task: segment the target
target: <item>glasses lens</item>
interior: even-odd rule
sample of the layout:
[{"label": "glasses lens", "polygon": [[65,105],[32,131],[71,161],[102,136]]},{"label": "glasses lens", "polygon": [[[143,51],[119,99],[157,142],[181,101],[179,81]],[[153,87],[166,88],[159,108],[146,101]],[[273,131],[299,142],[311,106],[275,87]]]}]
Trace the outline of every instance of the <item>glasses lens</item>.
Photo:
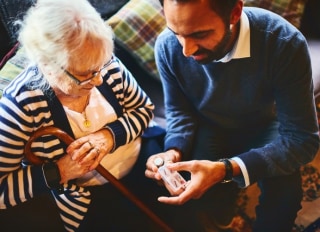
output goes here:
[{"label": "glasses lens", "polygon": [[100,74],[102,77],[105,76],[108,71],[108,69],[107,69],[110,64],[112,63],[112,59],[108,61],[100,70]]},{"label": "glasses lens", "polygon": [[88,84],[91,80],[99,75],[101,75],[103,77],[105,74],[106,76],[107,70],[108,72],[107,67],[112,63],[112,59],[108,61],[99,71],[93,72],[90,78],[86,80],[82,81],[81,81],[69,72],[68,71],[64,69],[64,72],[79,85],[84,85]]},{"label": "glasses lens", "polygon": [[85,85],[91,82],[92,79],[98,75],[94,75],[96,76],[93,76],[88,79],[81,82],[80,83],[79,85]]}]

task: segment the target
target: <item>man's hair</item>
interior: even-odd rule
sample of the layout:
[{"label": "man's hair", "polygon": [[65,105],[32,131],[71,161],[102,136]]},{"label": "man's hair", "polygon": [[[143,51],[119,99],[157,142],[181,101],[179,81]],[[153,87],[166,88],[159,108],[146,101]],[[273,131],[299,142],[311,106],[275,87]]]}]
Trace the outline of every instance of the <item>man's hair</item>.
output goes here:
[{"label": "man's hair", "polygon": [[[235,5],[239,0],[207,0],[211,6],[211,9],[224,19],[228,18],[231,12]],[[198,0],[168,0],[166,1],[171,1],[179,3],[184,3],[200,1]],[[160,3],[163,7],[163,4],[165,0],[159,0]]]}]

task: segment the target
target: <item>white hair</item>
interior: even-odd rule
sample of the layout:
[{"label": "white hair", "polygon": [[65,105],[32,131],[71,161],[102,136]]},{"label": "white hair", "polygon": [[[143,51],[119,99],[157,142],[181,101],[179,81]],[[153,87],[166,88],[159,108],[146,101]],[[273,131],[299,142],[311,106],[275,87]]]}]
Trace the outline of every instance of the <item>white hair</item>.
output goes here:
[{"label": "white hair", "polygon": [[[97,51],[102,53],[106,57],[111,57],[114,48],[113,33],[111,27],[105,23],[99,14],[87,0],[38,0],[36,5],[30,8],[21,24],[21,27],[18,39],[26,51],[27,55],[31,62],[38,64],[61,67],[67,67],[70,60],[70,54],[81,47],[85,43],[93,44]],[[85,58],[91,63],[91,56]]]}]

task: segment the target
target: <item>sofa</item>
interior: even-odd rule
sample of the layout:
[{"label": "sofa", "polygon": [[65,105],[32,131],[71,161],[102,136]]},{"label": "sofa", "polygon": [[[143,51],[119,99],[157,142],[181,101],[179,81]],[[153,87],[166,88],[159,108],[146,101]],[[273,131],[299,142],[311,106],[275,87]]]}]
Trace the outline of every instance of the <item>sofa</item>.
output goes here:
[{"label": "sofa", "polygon": [[[161,125],[165,126],[165,118],[163,104],[163,98],[161,82],[156,70],[153,55],[153,47],[156,37],[161,30],[165,28],[165,22],[162,13],[161,7],[157,0],[89,0],[101,15],[115,30],[115,41],[116,47],[115,52],[117,55],[134,75],[140,84],[150,96],[156,107],[155,112],[155,121]],[[283,0],[279,1],[265,0],[246,0],[245,4],[251,6],[256,6],[266,8],[280,14],[301,30],[308,40],[312,64],[315,100],[320,112],[320,15],[317,11],[320,7],[320,1],[316,0]],[[16,43],[16,34],[17,28],[13,23],[15,19],[22,18],[25,11],[29,7],[36,1],[34,0],[0,0],[0,17],[1,21],[0,28],[1,35],[0,40],[0,57],[2,57],[2,62],[0,68],[0,92],[10,80],[4,66],[9,66],[7,61],[15,55],[16,49],[12,49]],[[21,65],[23,61],[13,58],[14,65]]]}]

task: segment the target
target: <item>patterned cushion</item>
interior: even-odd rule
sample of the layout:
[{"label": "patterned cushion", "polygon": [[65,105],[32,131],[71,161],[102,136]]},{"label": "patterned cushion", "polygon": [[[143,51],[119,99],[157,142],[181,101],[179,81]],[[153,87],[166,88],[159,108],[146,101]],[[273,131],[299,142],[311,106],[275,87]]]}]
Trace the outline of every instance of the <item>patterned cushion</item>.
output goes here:
[{"label": "patterned cushion", "polygon": [[159,79],[159,77],[154,58],[154,51],[153,49],[156,38],[160,32],[164,29],[166,25],[161,6],[158,0],[130,0],[127,4],[122,7],[118,12],[106,21],[113,28],[115,35],[115,39],[118,44],[132,55],[137,60],[139,65],[154,77]]},{"label": "patterned cushion", "polygon": [[280,15],[286,19],[291,23],[298,28],[300,27],[301,17],[302,17],[307,0],[246,0],[245,3],[246,6],[252,6],[259,7],[270,10]]},{"label": "patterned cushion", "polygon": [[20,73],[22,72],[24,68],[28,65],[28,60],[22,47],[17,52],[13,57],[9,59],[0,71],[0,97],[1,99],[4,88],[10,83],[11,79],[12,80]]},{"label": "patterned cushion", "polygon": [[[138,62],[140,66],[154,77],[159,80],[159,76],[157,70],[154,58],[154,51],[153,49],[156,38],[160,32],[164,29],[166,25],[162,10],[158,0],[131,0],[122,7],[119,11],[106,21],[114,30],[116,42],[132,55]],[[245,0],[245,6],[253,6],[265,8],[281,15],[298,28],[300,25],[300,20],[303,13],[305,4],[308,0]],[[0,70],[0,98],[2,95],[3,88],[20,72],[21,72],[26,62],[23,52],[19,52]]]}]

